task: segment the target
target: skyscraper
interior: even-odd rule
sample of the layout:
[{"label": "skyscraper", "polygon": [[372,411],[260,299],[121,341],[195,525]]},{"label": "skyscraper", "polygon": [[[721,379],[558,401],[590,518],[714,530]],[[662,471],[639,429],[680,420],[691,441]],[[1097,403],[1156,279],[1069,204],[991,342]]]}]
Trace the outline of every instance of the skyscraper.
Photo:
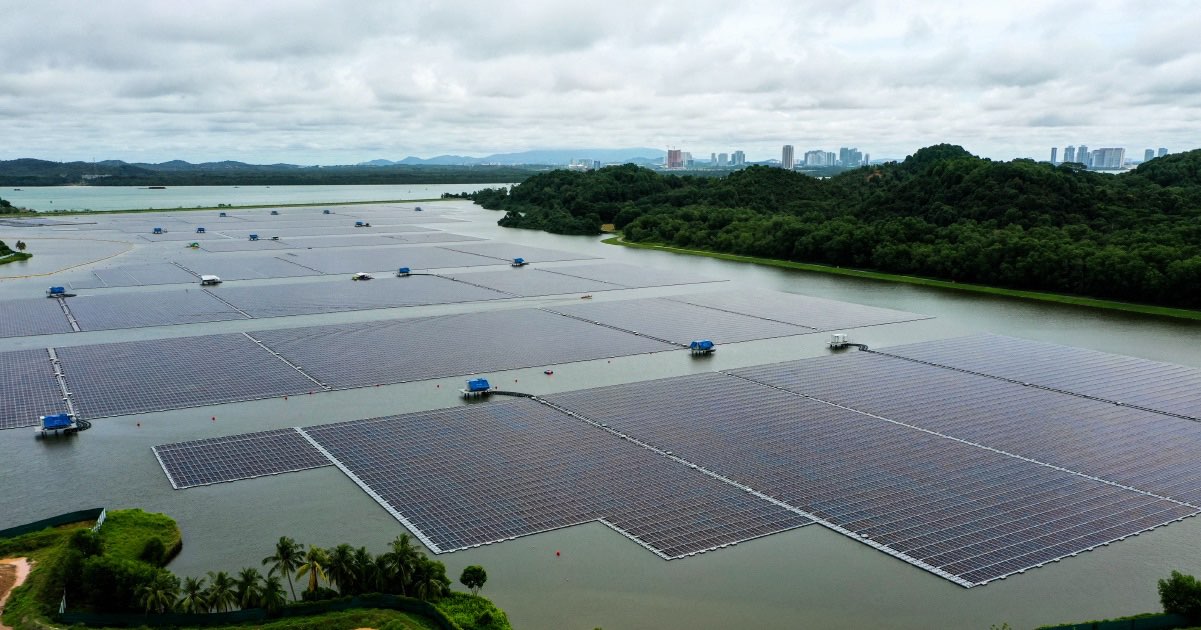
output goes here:
[{"label": "skyscraper", "polygon": [[815,166],[827,166],[826,156],[826,152],[821,150],[812,150],[814,151],[809,151],[804,154],[804,165],[812,167]]},{"label": "skyscraper", "polygon": [[1125,148],[1100,148],[1094,151],[1092,155],[1091,164],[1092,168],[1105,169],[1119,169],[1123,167],[1125,159]]},{"label": "skyscraper", "polygon": [[717,155],[716,153],[712,152],[711,153],[710,161],[711,165],[715,166],[718,164]]},{"label": "skyscraper", "polygon": [[1064,150],[1064,162],[1071,163],[1076,161],[1076,149],[1074,145],[1068,145]]},{"label": "skyscraper", "polygon": [[794,147],[791,145],[784,145],[782,149],[781,168],[792,170],[794,166]]},{"label": "skyscraper", "polygon": [[729,155],[725,152],[718,154],[717,161],[717,165],[720,167],[724,167],[728,166],[729,159]]},{"label": "skyscraper", "polygon": [[1148,162],[1155,158],[1155,151],[1149,148],[1144,151],[1144,162]]},{"label": "skyscraper", "polygon": [[856,148],[841,147],[839,151],[838,160],[843,167],[851,168],[860,166],[863,161],[863,154]]},{"label": "skyscraper", "polygon": [[1158,149],[1157,157],[1163,157],[1167,155],[1169,151],[1165,148],[1163,148],[1162,147]]},{"label": "skyscraper", "polygon": [[666,163],[666,168],[671,169],[678,169],[684,167],[684,160],[683,151],[678,149],[668,149]]},{"label": "skyscraper", "polygon": [[1051,151],[1050,164],[1057,164],[1057,157],[1058,147],[1052,147]]},{"label": "skyscraper", "polygon": [[741,150],[737,150],[733,152],[732,157],[733,166],[741,166],[745,165],[746,158],[745,157],[745,153]]},{"label": "skyscraper", "polygon": [[1086,167],[1091,166],[1091,157],[1089,153],[1087,145],[1081,145],[1077,148],[1076,157],[1076,161],[1085,165]]}]

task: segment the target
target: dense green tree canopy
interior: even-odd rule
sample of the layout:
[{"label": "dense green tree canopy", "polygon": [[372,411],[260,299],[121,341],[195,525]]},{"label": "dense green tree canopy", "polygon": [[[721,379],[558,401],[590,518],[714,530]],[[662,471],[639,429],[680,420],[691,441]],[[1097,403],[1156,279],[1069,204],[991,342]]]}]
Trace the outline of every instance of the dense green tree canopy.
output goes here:
[{"label": "dense green tree canopy", "polygon": [[919,150],[902,162],[861,167],[825,180],[758,165],[717,178],[664,175],[628,164],[589,172],[555,171],[534,176],[510,190],[484,190],[472,197],[484,207],[506,211],[500,225],[571,234],[598,234],[603,224],[612,223],[631,241],[926,276],[955,281],[1193,308],[1201,306],[1201,150],[1155,159],[1126,174],[1115,175],[1090,172],[1075,164],[1054,165],[1026,160],[999,162],[975,157],[956,145],[938,145]]}]

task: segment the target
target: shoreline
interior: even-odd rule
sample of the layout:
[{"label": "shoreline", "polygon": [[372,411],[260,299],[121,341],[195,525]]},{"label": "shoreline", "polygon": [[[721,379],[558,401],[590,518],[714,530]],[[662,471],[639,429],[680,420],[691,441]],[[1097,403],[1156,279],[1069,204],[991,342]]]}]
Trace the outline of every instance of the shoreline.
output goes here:
[{"label": "shoreline", "polygon": [[602,243],[640,249],[650,249],[680,254],[701,256],[734,262],[741,262],[797,270],[847,276],[881,281],[902,283],[928,287],[1079,306],[1108,310],[1113,310],[1181,319],[1201,321],[1201,311],[1177,308],[1121,302],[1071,295],[996,287],[872,271],[741,255],[682,248],[658,244],[627,242],[620,234],[602,239]]},{"label": "shoreline", "polygon": [[[7,579],[0,573],[0,615],[2,615],[9,597],[14,590],[22,585],[28,577],[32,567],[29,561],[22,557],[0,559],[0,567],[14,567],[14,573],[12,585],[7,584]],[[0,630],[12,630],[9,626],[4,625],[0,620]]]},{"label": "shoreline", "polygon": [[156,208],[101,210],[31,211],[11,216],[23,218],[39,218],[65,216],[83,216],[101,214],[132,213],[148,213],[210,211],[216,210],[221,211],[249,209],[287,208],[300,207],[337,206],[368,205],[386,203],[410,203],[421,202],[426,203],[444,200],[441,198],[422,198],[418,199],[404,199],[360,201],[314,202],[273,204],[231,205],[196,207]]}]

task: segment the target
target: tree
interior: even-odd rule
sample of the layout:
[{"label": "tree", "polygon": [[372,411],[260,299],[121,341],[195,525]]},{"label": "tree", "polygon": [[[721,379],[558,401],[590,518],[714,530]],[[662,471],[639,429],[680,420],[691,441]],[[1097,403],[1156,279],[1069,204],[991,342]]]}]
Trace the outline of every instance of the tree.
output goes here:
[{"label": "tree", "polygon": [[180,587],[179,578],[162,569],[152,581],[142,585],[138,590],[138,596],[146,612],[152,612],[164,613],[172,610],[177,599]]},{"label": "tree", "polygon": [[184,613],[200,613],[208,610],[208,605],[205,599],[204,578],[186,577],[180,591],[180,598],[176,606],[178,611]]},{"label": "tree", "polygon": [[450,581],[445,574],[445,566],[440,562],[421,556],[415,568],[413,582],[413,592],[419,598],[426,601],[434,601],[445,595],[449,591]]},{"label": "tree", "polygon": [[27,247],[27,244],[23,241],[19,240],[16,242],[16,246],[19,251],[24,252]]},{"label": "tree", "polygon": [[364,547],[360,547],[354,551],[353,561],[355,581],[359,592],[378,592],[380,584],[380,566],[375,557]]},{"label": "tree", "polygon": [[217,612],[226,612],[234,608],[237,604],[237,595],[235,591],[235,583],[228,573],[223,571],[214,573],[211,570],[208,574],[210,585],[206,592],[206,601],[210,610]]},{"label": "tree", "polygon": [[326,575],[329,582],[337,588],[342,595],[354,595],[358,587],[355,579],[354,556],[354,550],[349,544],[343,543],[332,549],[328,555],[326,570]]},{"label": "tree", "polygon": [[287,604],[286,593],[283,588],[282,582],[273,567],[263,579],[261,591],[261,603],[263,608],[270,614],[274,614]]},{"label": "tree", "polygon": [[485,583],[487,579],[487,574],[483,567],[478,565],[471,565],[464,568],[459,579],[462,584],[470,589],[473,595],[478,595],[479,591]]},{"label": "tree", "polygon": [[235,591],[239,607],[243,609],[257,608],[261,606],[262,590],[260,583],[262,576],[258,569],[251,567],[246,567],[240,571],[235,582]]},{"label": "tree", "polygon": [[1193,619],[1201,618],[1201,583],[1193,576],[1172,570],[1170,578],[1158,580],[1158,590],[1165,613],[1178,614]]},{"label": "tree", "polygon": [[308,576],[307,592],[315,593],[320,585],[319,582],[323,579],[328,582],[328,578],[324,567],[327,563],[327,555],[324,549],[315,546],[311,546],[305,555],[304,563],[299,566],[297,570],[297,578],[301,577]]},{"label": "tree", "polygon": [[276,542],[275,553],[263,559],[262,564],[282,574],[287,578],[290,592],[294,601],[296,598],[292,580],[292,575],[303,562],[302,557],[304,553],[304,545],[297,543],[289,537],[283,536]]},{"label": "tree", "polygon": [[403,596],[407,596],[407,588],[412,579],[414,571],[420,555],[417,549],[411,545],[409,534],[400,534],[390,543],[390,551],[386,553],[384,557],[388,570]]}]

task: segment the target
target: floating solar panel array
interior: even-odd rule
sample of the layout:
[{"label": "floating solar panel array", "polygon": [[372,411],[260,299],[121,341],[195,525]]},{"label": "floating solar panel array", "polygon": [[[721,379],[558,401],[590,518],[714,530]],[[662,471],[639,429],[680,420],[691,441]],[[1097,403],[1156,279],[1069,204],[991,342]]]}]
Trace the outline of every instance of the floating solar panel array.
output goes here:
[{"label": "floating solar panel array", "polygon": [[287,428],[246,434],[156,446],[152,448],[173,487],[180,489],[303,470],[331,465],[330,461],[294,428]]},{"label": "floating solar panel array", "polygon": [[427,232],[429,233],[413,234],[390,235],[386,238],[410,244],[431,243],[458,242],[479,241],[487,240],[482,238],[462,235],[446,232]]},{"label": "floating solar panel array", "polygon": [[549,396],[554,403],[804,511],[826,526],[964,586],[979,585],[1192,515],[1196,508],[942,436],[735,377],[718,374],[705,374]]},{"label": "floating solar panel array", "polygon": [[602,263],[548,268],[542,268],[543,271],[619,285],[628,288],[634,288],[679,285],[697,283],[716,282],[712,279],[688,275],[676,272],[618,263]]},{"label": "floating solar panel array", "polygon": [[685,346],[694,339],[709,339],[719,343],[728,343],[812,333],[811,329],[775,321],[706,308],[662,298],[646,298],[633,300],[598,302],[549,308],[553,312]]},{"label": "floating solar panel array", "polygon": [[1041,462],[1145,492],[1201,506],[1201,470],[1194,463],[1201,448],[1201,423],[1174,417],[879,354],[862,352],[734,370],[739,376],[881,416],[916,427]]},{"label": "floating solar panel array", "polygon": [[676,558],[805,525],[809,519],[531,400],[516,400],[302,429],[338,466],[436,553],[458,550],[592,521],[600,521],[664,557]]},{"label": "floating solar panel array", "polygon": [[0,301],[0,337],[12,337],[73,332],[58,299],[42,298],[23,299]]},{"label": "floating solar panel array", "polygon": [[240,333],[181,338],[137,341],[67,347],[57,349],[76,406],[83,419],[158,411],[303,393],[320,388],[313,381]]},{"label": "floating solar panel array", "polygon": [[511,268],[498,271],[468,272],[447,275],[446,277],[465,283],[475,284],[518,296],[538,296],[613,290],[618,290],[624,287],[613,284],[525,268]]},{"label": "floating solar panel array", "polygon": [[348,273],[393,270],[403,267],[419,269],[482,266],[498,264],[495,259],[434,247],[415,247],[398,246],[357,251],[325,251],[315,250],[284,254],[283,258],[304,266],[326,273]]},{"label": "floating solar panel array", "polygon": [[301,263],[285,255],[275,258],[263,256],[254,257],[248,256],[233,257],[217,256],[198,256],[179,263],[197,275],[216,275],[225,280],[236,280],[321,275],[320,271],[306,267]]},{"label": "floating solar panel array", "polygon": [[4,352],[0,353],[0,429],[8,429],[38,425],[40,416],[67,412],[61,388],[55,377],[49,354],[44,348]]},{"label": "floating solar panel array", "polygon": [[808,296],[774,291],[738,291],[705,293],[669,298],[674,300],[720,310],[778,321],[819,330],[828,330],[871,326],[924,319],[928,316],[894,310]]},{"label": "floating solar panel array", "polygon": [[137,286],[195,282],[197,277],[178,266],[170,263],[146,263],[148,264],[128,265],[94,270],[92,274],[96,281],[85,279],[70,282],[73,288],[93,288]]},{"label": "floating solar panel array", "polygon": [[282,284],[262,286],[224,286],[212,291],[215,295],[253,317],[275,317],[319,313],[491,300],[509,298],[506,294],[438,277],[421,275],[404,278],[381,278],[369,283],[353,282],[344,279],[298,284]]},{"label": "floating solar panel array", "polygon": [[596,259],[595,256],[507,243],[495,242],[449,246],[444,246],[446,249],[489,257],[498,260],[509,262],[516,258],[520,257],[531,263],[572,260]]},{"label": "floating solar panel array", "polygon": [[1030,384],[1087,397],[1126,404],[1201,420],[1201,369],[1071,347],[995,335],[976,335],[882,349],[883,353]]},{"label": "floating solar panel array", "polygon": [[248,317],[203,290],[195,288],[188,289],[146,292],[91,295],[69,298],[67,304],[82,330],[86,331],[118,329],[243,319]]},{"label": "floating solar panel array", "polygon": [[283,241],[275,241],[268,238],[255,241],[247,239],[230,239],[207,241],[201,243],[201,248],[209,252],[267,251],[287,249],[295,247]]},{"label": "floating solar panel array", "polygon": [[668,350],[673,346],[654,340],[608,329],[535,309],[513,310],[261,331],[252,334],[263,343],[326,384],[340,388],[431,379],[450,376],[547,365]]},{"label": "floating solar panel array", "polygon": [[146,234],[140,234],[140,238],[152,242],[185,242],[215,240],[227,240],[225,235],[210,232],[198,233],[189,226],[183,226],[176,231],[172,231],[161,234],[152,234],[148,229]]}]

